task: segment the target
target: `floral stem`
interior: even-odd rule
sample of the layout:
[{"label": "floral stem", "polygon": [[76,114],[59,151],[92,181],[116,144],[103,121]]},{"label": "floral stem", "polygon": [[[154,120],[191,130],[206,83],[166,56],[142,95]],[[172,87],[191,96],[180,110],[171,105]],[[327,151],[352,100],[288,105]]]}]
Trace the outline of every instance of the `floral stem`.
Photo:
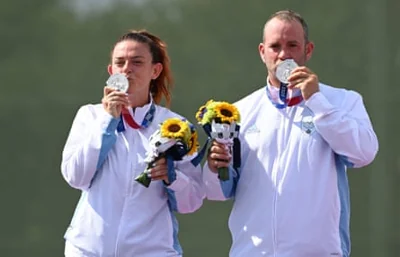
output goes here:
[{"label": "floral stem", "polygon": [[150,169],[153,162],[149,163],[146,170],[144,171],[135,178],[135,181],[139,182],[139,183],[147,188],[148,188],[151,182],[151,178],[148,175],[148,174],[147,170],[149,170]]},{"label": "floral stem", "polygon": [[222,181],[230,180],[229,179],[229,171],[228,167],[222,167],[218,168],[218,178]]}]

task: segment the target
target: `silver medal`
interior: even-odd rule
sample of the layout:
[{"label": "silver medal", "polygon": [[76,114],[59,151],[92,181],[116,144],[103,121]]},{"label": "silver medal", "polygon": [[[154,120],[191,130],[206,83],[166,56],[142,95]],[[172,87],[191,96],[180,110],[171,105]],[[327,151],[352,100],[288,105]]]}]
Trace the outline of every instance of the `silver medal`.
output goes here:
[{"label": "silver medal", "polygon": [[299,66],[297,64],[293,59],[286,59],[277,65],[275,74],[278,80],[283,83],[288,84],[288,78],[290,75],[293,69],[294,69]]},{"label": "silver medal", "polygon": [[106,82],[107,86],[114,88],[122,92],[127,92],[129,86],[129,82],[128,80],[123,74],[115,73],[110,76]]}]

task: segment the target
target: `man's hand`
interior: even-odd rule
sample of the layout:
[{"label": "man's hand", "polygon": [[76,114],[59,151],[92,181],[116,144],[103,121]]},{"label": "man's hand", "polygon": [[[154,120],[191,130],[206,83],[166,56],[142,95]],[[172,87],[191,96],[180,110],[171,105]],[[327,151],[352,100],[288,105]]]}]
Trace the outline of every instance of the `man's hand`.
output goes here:
[{"label": "man's hand", "polygon": [[219,143],[216,141],[214,139],[209,149],[207,160],[208,166],[212,172],[217,173],[218,173],[218,168],[227,167],[228,167],[230,162],[232,158],[229,148],[224,144],[223,143]]},{"label": "man's hand", "polygon": [[302,66],[294,69],[291,74],[288,78],[289,83],[288,88],[291,89],[300,89],[304,100],[308,100],[313,94],[319,91],[319,81],[317,75],[314,73],[308,68],[304,66]]}]

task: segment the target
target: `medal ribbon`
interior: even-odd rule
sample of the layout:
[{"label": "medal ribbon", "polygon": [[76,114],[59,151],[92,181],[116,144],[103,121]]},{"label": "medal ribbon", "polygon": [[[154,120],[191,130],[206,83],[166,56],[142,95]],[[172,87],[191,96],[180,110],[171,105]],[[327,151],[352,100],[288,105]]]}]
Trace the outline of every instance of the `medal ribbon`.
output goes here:
[{"label": "medal ribbon", "polygon": [[277,103],[273,101],[271,94],[268,88],[268,86],[266,86],[267,95],[272,104],[277,108],[280,109],[286,108],[288,106],[293,106],[298,104],[303,101],[302,95],[300,95],[287,99],[288,89],[287,84],[281,82],[280,84],[279,95],[279,99],[284,103]]},{"label": "medal ribbon", "polygon": [[121,112],[121,119],[119,125],[118,123],[117,132],[121,132],[125,130],[124,121],[132,128],[134,129],[147,128],[150,124],[153,121],[156,107],[155,106],[153,102],[152,102],[149,109],[146,114],[141,124],[139,125],[133,118],[128,109],[123,108]]}]

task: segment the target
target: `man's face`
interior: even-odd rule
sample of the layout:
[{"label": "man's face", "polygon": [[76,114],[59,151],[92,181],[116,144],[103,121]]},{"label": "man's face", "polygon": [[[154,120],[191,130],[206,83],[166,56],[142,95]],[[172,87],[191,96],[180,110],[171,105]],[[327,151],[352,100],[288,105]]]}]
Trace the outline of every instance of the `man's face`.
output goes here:
[{"label": "man's face", "polygon": [[313,42],[305,42],[304,31],[300,23],[296,21],[289,21],[281,20],[277,18],[273,18],[264,26],[264,41],[259,46],[259,51],[261,59],[265,63],[270,81],[274,85],[280,85],[275,76],[276,65],[286,59],[294,59],[299,66],[304,66],[306,62],[310,59],[313,49]]},{"label": "man's face", "polygon": [[108,72],[111,74],[118,73],[122,73],[128,78],[129,84],[128,94],[142,95],[143,97],[147,97],[149,93],[150,81],[157,78],[160,73],[160,63],[156,64],[152,64],[152,57],[149,46],[147,44],[138,42],[133,40],[125,40],[116,44],[112,54],[112,61],[108,68]]}]

